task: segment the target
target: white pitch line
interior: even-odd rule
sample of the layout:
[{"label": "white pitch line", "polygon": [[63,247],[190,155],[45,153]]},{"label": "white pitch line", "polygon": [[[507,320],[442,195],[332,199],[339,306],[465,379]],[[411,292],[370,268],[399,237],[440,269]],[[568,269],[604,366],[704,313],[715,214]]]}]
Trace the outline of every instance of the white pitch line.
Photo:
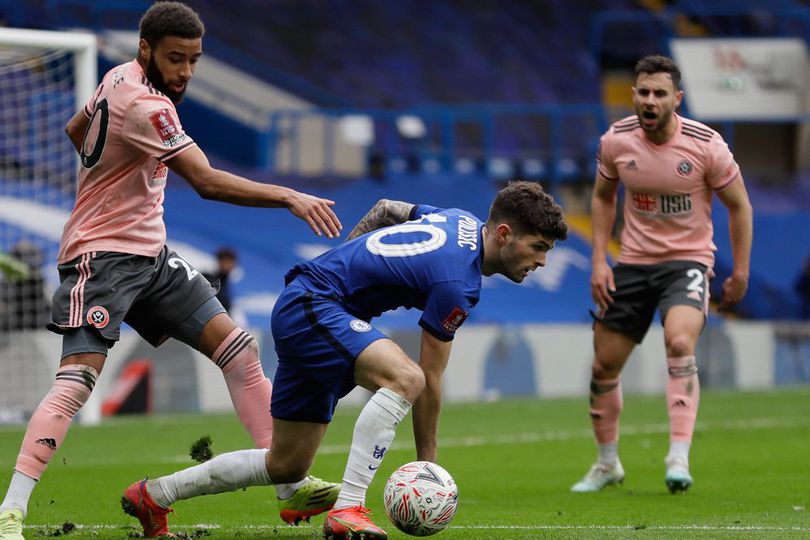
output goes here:
[{"label": "white pitch line", "polygon": [[[546,525],[542,524],[532,525],[452,525],[446,530],[531,530],[575,530],[582,531],[589,530],[612,531],[636,530],[673,531],[717,531],[740,532],[748,531],[775,532],[810,532],[810,527],[796,526],[781,526],[739,525],[723,526],[688,524],[682,525],[650,525],[646,526],[632,525]],[[268,531],[274,530],[282,534],[286,531],[293,533],[310,529],[314,530],[320,527],[302,525],[297,527],[278,525],[247,525],[229,526],[227,529]],[[136,529],[125,525],[97,524],[74,524],[76,529],[87,530]],[[192,525],[172,525],[172,529],[183,530],[210,529],[215,530],[224,528],[218,524],[196,524]],[[48,524],[46,525],[25,525],[25,529],[61,529],[64,524]]]},{"label": "white pitch line", "polygon": [[792,526],[723,526],[701,525],[663,525],[659,526],[653,525],[646,526],[632,525],[544,525],[469,525],[451,526],[447,529],[478,530],[660,530],[664,531],[693,530],[720,531],[796,531],[800,532],[810,531],[810,527]]}]

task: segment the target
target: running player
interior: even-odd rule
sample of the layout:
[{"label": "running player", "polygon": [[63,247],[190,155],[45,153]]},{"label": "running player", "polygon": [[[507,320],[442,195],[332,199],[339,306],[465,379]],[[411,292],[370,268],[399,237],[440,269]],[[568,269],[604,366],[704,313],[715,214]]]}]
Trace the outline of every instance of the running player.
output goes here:
[{"label": "running player", "polygon": [[[545,262],[547,252],[568,234],[561,209],[537,182],[511,182],[496,195],[486,224],[467,211],[381,200],[350,234],[351,240],[308,262],[297,265],[285,276],[287,285],[274,307],[271,324],[279,361],[273,392],[274,441],[272,451],[246,450],[223,454],[205,463],[161,478],[135,482],[124,495],[144,509],[138,516],[145,530],[164,529],[168,512],[174,501],[256,485],[304,481],[338,400],[358,385],[374,393],[357,418],[340,496],[324,522],[324,537],[333,539],[358,538],[369,540],[388,538],[385,532],[372,522],[365,504],[366,491],[395,435],[395,429],[413,405],[417,459],[436,462],[438,421],[441,403],[441,383],[455,334],[479,300],[483,277],[499,273],[518,283]],[[421,309],[422,342],[418,364],[368,321],[382,313],[400,307]]]},{"label": "running player", "polygon": [[[682,101],[679,67],[669,58],[649,55],[636,63],[633,95],[635,114],[617,122],[602,136],[592,200],[593,244],[592,296],[599,309],[594,325],[595,355],[592,368],[590,411],[599,457],[583,479],[570,488],[575,492],[592,492],[623,481],[624,471],[618,456],[618,425],[623,402],[619,375],[635,345],[642,341],[658,308],[663,325],[669,377],[666,391],[670,428],[670,448],[665,460],[665,481],[671,492],[686,491],[693,483],[689,468],[689,454],[699,401],[698,369],[695,354],[696,343],[706,321],[714,253],[711,201],[714,192],[729,211],[734,266],[730,277],[724,281],[721,310],[740,302],[747,290],[752,233],[752,210],[739,168],[722,137],[704,124],[681,117],[675,111]],[[607,247],[615,217],[618,183],[625,185],[624,223],[618,264],[612,270],[607,261]]]},{"label": "running player", "polygon": [[[337,237],[342,226],[330,207],[335,203],[283,187],[254,182],[211,167],[204,153],[183,130],[174,107],[181,100],[202,53],[203,25],[195,11],[178,2],[159,2],[148,9],[141,20],[137,58],[108,72],[88,103],[69,122],[65,130],[82,158],[76,203],[64,229],[58,257],[61,284],[54,296],[51,330],[63,336],[62,357],[54,385],[33,414],[25,434],[8,491],[0,509],[0,540],[22,539],[22,522],[34,487],[66,436],[72,418],[89,398],[109,350],[119,338],[120,323],[126,322],[156,347],[171,336],[201,351],[221,368],[237,415],[259,448],[269,448],[272,439],[271,384],[262,371],[255,339],[233,323],[215,296],[215,290],[191,264],[166,246],[162,204],[168,168],[187,180],[202,197],[246,206],[284,207],[303,220],[320,236]],[[302,486],[301,493],[327,489],[329,495],[319,508],[326,511],[336,499],[338,487],[315,479]],[[297,509],[281,503],[284,510],[295,515]]]}]

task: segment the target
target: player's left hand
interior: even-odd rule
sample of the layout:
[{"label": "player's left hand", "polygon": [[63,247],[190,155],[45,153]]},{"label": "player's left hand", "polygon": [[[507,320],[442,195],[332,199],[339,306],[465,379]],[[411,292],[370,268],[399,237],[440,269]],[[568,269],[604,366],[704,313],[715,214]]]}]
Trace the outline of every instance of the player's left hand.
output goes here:
[{"label": "player's left hand", "polygon": [[331,207],[335,205],[334,201],[317,197],[303,193],[298,192],[294,192],[288,202],[288,208],[293,214],[307,222],[312,230],[320,237],[324,232],[328,238],[339,237],[343,226]]},{"label": "player's left hand", "polygon": [[747,292],[748,284],[748,277],[733,274],[725,280],[723,284],[723,297],[720,305],[718,309],[721,311],[725,311],[730,309],[734,305],[741,301]]}]

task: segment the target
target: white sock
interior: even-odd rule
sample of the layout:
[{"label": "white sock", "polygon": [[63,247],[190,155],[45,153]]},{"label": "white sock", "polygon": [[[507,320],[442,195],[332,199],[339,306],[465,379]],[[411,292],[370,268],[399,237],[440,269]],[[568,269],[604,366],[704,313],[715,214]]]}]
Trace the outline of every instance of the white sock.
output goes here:
[{"label": "white sock", "polygon": [[278,499],[283,500],[291,498],[295,493],[299,489],[303,486],[310,482],[310,477],[305,477],[305,478],[295,483],[289,484],[277,484],[274,486],[277,493]]},{"label": "white sock", "polygon": [[612,466],[616,464],[618,457],[618,442],[616,441],[610,443],[598,444],[598,462],[607,465]]},{"label": "white sock", "polygon": [[690,447],[692,443],[684,441],[671,441],[668,455],[666,459],[668,461],[675,458],[679,458],[685,460],[688,466],[688,464]]},{"label": "white sock", "polygon": [[339,509],[365,505],[365,494],[381,462],[395,435],[395,429],[411,408],[411,404],[397,393],[382,387],[371,398],[363,408],[355,424],[351,448],[343,479],[342,487],[334,508]]},{"label": "white sock", "polygon": [[221,493],[252,486],[272,485],[265,463],[266,449],[249,449],[222,454],[206,462],[148,482],[147,491],[158,505],[167,508],[176,501],[201,495]]},{"label": "white sock", "polygon": [[28,501],[37,483],[36,480],[18,471],[14,470],[5,498],[0,506],[0,512],[16,508],[22,511],[24,516],[27,512]]}]

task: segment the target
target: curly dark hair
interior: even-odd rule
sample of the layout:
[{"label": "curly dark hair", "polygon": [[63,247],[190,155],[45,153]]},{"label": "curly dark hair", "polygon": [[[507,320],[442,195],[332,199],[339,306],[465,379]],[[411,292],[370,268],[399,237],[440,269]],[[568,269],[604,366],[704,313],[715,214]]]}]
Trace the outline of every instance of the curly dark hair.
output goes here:
[{"label": "curly dark hair", "polygon": [[491,228],[500,223],[508,223],[518,235],[525,234],[539,234],[550,240],[566,240],[568,232],[568,227],[565,221],[563,210],[555,201],[551,195],[545,192],[539,183],[528,181],[511,181],[502,189],[498,192],[491,206],[487,223]]},{"label": "curly dark hair", "polygon": [[640,59],[637,63],[634,70],[634,82],[637,80],[640,74],[668,73],[672,79],[675,90],[680,90],[681,72],[674,60],[668,57],[660,55],[649,55]]},{"label": "curly dark hair", "polygon": [[163,37],[170,36],[191,39],[202,38],[205,32],[205,28],[198,14],[184,3],[171,1],[160,1],[152,5],[145,13],[140,21],[140,38],[144,39],[152,46],[158,44]]}]

